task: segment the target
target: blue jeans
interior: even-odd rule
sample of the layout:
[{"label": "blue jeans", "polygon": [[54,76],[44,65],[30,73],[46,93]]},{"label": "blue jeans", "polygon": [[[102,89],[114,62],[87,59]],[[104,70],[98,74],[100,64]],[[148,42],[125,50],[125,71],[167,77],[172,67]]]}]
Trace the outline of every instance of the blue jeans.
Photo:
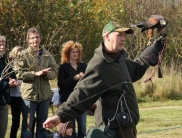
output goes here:
[{"label": "blue jeans", "polygon": [[[74,127],[73,132],[73,136],[72,134],[71,138],[84,138],[86,135],[86,120],[87,112],[84,113],[73,121]],[[76,135],[75,128],[75,122],[77,122],[78,129],[78,133]]]},{"label": "blue jeans", "polygon": [[0,137],[3,138],[5,137],[7,128],[8,120],[8,105],[7,104],[2,106],[0,104]]},{"label": "blue jeans", "polygon": [[22,138],[30,138],[32,137],[32,133],[31,133],[33,128],[32,125],[33,127],[35,112],[36,114],[37,121],[36,124],[36,138],[47,138],[47,132],[43,127],[43,125],[42,125],[47,118],[48,116],[48,110],[50,103],[50,99],[39,102],[27,100],[23,99],[22,113],[23,117],[22,128]]}]

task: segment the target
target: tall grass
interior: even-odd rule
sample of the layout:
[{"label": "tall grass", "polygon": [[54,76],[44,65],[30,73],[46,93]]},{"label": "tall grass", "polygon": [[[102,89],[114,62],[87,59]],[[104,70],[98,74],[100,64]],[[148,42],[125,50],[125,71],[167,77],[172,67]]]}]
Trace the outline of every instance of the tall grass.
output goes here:
[{"label": "tall grass", "polygon": [[173,100],[177,100],[182,99],[182,83],[181,81],[182,77],[181,68],[177,68],[175,64],[171,64],[171,65],[169,68],[166,64],[161,67],[163,76],[162,78],[158,78],[157,71],[155,73],[154,77],[152,77],[152,80],[147,82],[148,83],[144,83],[144,81],[151,77],[154,72],[155,68],[156,67],[150,67],[147,71],[143,78],[138,81],[134,83],[134,85],[137,95],[139,102],[146,101],[160,101]]},{"label": "tall grass", "polygon": [[[145,74],[141,79],[134,83],[134,85],[139,102],[154,101],[160,101],[173,100],[177,100],[182,99],[182,68],[173,62],[173,63],[166,65],[168,64],[162,64],[161,68],[163,77],[162,78],[158,78],[157,69],[154,75],[151,80],[153,80],[146,83],[144,83],[144,81],[151,77],[155,70],[155,67],[149,67],[149,68]],[[52,81],[50,81],[50,83],[52,88],[58,87],[57,86],[57,81],[56,79]]]}]

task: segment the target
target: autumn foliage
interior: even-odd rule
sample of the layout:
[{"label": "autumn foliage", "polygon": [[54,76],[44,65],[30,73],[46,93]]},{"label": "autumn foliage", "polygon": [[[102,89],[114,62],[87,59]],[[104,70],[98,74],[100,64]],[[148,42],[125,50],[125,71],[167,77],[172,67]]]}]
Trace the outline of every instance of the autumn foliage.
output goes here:
[{"label": "autumn foliage", "polygon": [[[182,41],[182,8],[181,10],[182,2],[179,0],[163,0],[159,1],[153,0],[38,0],[0,0],[0,34],[7,36],[7,46],[10,51],[15,45],[20,45],[26,47],[26,32],[29,28],[34,26],[40,28],[43,35],[42,45],[48,48],[55,56],[58,63],[60,63],[60,51],[62,43],[69,40],[73,40],[78,41],[83,44],[84,49],[83,54],[83,61],[88,62],[93,55],[95,47],[96,49],[102,40],[101,34],[102,28],[108,21],[115,21],[119,22],[125,26],[130,26],[131,24],[140,22],[146,19],[153,14],[157,14],[162,15],[168,19],[169,24],[163,31],[168,34],[167,39],[167,46],[163,60],[163,62],[170,64],[171,62],[175,62],[178,67],[182,57],[182,47],[181,49]],[[147,42],[146,33],[141,33],[139,28],[134,28],[135,32],[133,35],[128,35],[125,46],[129,54],[132,59],[144,49]]]}]

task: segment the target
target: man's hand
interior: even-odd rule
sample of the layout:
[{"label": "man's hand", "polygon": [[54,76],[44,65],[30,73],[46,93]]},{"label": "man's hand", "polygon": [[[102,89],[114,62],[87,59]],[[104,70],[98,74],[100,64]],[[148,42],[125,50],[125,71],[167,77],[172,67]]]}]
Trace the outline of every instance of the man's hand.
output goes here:
[{"label": "man's hand", "polygon": [[61,123],[61,119],[60,121],[59,116],[55,115],[56,116],[53,116],[47,119],[43,124],[43,128],[47,129],[46,128],[52,129],[60,123]]},{"label": "man's hand", "polygon": [[9,79],[9,87],[17,87],[17,86],[22,84],[14,79],[10,78]]},{"label": "man's hand", "polygon": [[156,39],[153,43],[153,45],[161,48],[162,49],[164,45],[165,42],[166,44],[166,38],[167,34],[163,34],[163,35]]},{"label": "man's hand", "polygon": [[35,76],[39,76],[46,75],[48,72],[49,70],[50,72],[51,68],[47,68],[42,70],[41,71],[35,72]]}]

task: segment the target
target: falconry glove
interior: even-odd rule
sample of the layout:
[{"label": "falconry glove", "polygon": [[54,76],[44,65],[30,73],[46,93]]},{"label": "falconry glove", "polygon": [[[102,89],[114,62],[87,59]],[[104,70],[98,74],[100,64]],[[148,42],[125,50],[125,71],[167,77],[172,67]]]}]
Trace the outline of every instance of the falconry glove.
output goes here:
[{"label": "falconry glove", "polygon": [[141,58],[145,61],[147,60],[149,65],[153,66],[157,65],[159,59],[159,55],[162,50],[165,43],[165,38],[167,35],[165,34],[161,36],[155,40],[154,41],[151,45],[146,48],[141,54]]}]

